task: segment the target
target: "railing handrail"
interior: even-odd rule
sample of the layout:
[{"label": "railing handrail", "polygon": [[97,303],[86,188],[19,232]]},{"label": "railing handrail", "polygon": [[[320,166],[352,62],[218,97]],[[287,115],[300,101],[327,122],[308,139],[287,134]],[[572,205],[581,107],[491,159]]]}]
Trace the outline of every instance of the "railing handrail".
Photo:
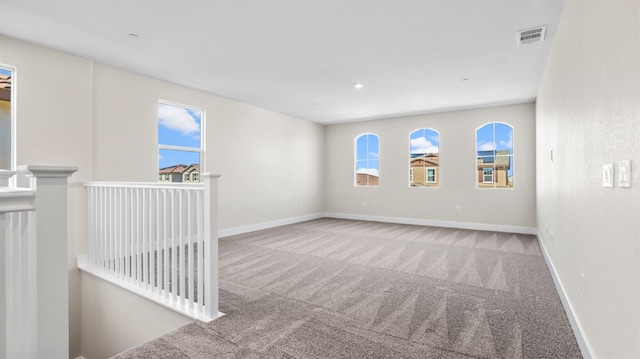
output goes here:
[{"label": "railing handrail", "polygon": [[173,183],[151,182],[113,182],[102,181],[98,182],[83,182],[84,187],[100,187],[123,188],[138,188],[142,189],[153,188],[169,189],[190,190],[204,190],[204,183]]},{"label": "railing handrail", "polygon": [[0,213],[4,213],[26,211],[31,211],[35,210],[35,203],[36,193],[33,189],[25,188],[3,187],[0,190]]},{"label": "railing handrail", "polygon": [[87,191],[88,235],[88,255],[78,259],[78,267],[82,270],[111,282],[166,307],[195,319],[210,321],[218,317],[218,289],[217,180],[220,174],[200,173],[201,183],[157,182],[84,182]]}]

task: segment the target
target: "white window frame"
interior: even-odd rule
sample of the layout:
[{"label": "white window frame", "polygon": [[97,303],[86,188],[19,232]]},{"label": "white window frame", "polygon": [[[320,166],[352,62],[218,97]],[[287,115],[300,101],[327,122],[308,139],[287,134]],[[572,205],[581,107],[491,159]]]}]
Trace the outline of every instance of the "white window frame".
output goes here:
[{"label": "white window frame", "polygon": [[[374,133],[369,132],[363,133],[358,135],[354,137],[354,164],[353,168],[354,178],[354,187],[360,188],[373,187],[379,187],[381,180],[381,162],[379,156],[377,160],[379,168],[378,179],[378,185],[358,185],[357,180],[358,175],[357,170],[358,159],[357,154],[357,144],[358,140],[362,137],[371,135],[375,136],[378,140],[378,156],[381,152],[380,147],[381,147],[380,140],[380,136]],[[369,168],[369,161],[371,160],[368,149],[369,149],[368,140],[367,141],[367,155],[366,160],[367,164],[367,168]],[[369,174],[366,175],[370,176]]]},{"label": "white window frame", "polygon": [[[205,139],[206,113],[205,109],[174,102],[159,99],[156,105],[157,106],[161,104],[188,109],[194,111],[198,111],[201,113],[200,124],[200,148],[183,146],[169,145],[165,145],[158,143],[158,155],[160,154],[160,150],[168,150],[190,152],[195,152],[199,153],[199,169],[201,173],[205,173],[205,163],[206,143]],[[159,115],[156,108],[156,122],[159,122]]]},{"label": "white window frame", "polygon": [[[437,168],[431,168],[425,167],[425,182],[428,183],[436,183],[437,181]],[[429,171],[432,170],[433,170],[433,181],[430,181],[429,178]]]},{"label": "white window frame", "polygon": [[[475,133],[475,146],[474,167],[477,172],[478,164],[478,154],[477,156],[478,148],[478,139],[477,134],[479,130],[487,125],[493,125],[493,141],[495,142],[496,138],[495,131],[495,125],[499,124],[507,126],[511,128],[513,139],[510,155],[510,166],[514,166],[515,160],[515,127],[511,124],[506,122],[498,121],[491,121],[483,124],[476,128]],[[478,182],[477,177],[474,176],[475,181],[476,189],[487,189],[504,190],[502,189],[511,190],[515,187],[496,187],[497,183],[495,179],[495,173],[496,169],[495,166],[497,159],[497,152],[493,153],[494,160],[492,170],[492,181],[488,182],[484,181],[484,169],[489,167],[482,167],[483,173],[483,184],[494,184],[494,186],[480,186],[480,182]],[[506,175],[508,179],[508,170]],[[515,178],[515,170],[513,175]]]},{"label": "white window frame", "polygon": [[[421,130],[425,130],[432,131],[436,133],[438,137],[438,143],[440,143],[440,135],[441,135],[440,131],[434,128],[430,127],[420,127],[409,132],[409,164],[411,171],[414,168],[421,168],[419,167],[425,168],[425,172],[424,183],[426,185],[412,186],[414,181],[412,176],[413,172],[411,173],[408,184],[408,188],[424,188],[435,189],[439,188],[439,184],[437,180],[433,181],[428,181],[427,170],[426,172],[427,167],[419,166],[415,167],[411,167],[411,159],[412,161],[411,152],[411,136],[416,132]],[[427,183],[437,183],[437,186],[426,186]],[[439,150],[438,155],[439,159],[440,152]],[[438,169],[439,167],[439,160],[438,162]]]},{"label": "white window frame", "polygon": [[[17,167],[17,136],[16,125],[17,103],[17,67],[1,63],[0,64],[0,68],[11,71],[11,87],[10,110],[10,139],[11,143],[10,150],[11,151],[9,165],[11,167],[5,170],[15,170]],[[17,184],[16,180],[16,176],[12,176],[9,180],[8,186],[14,186]]]},{"label": "white window frame", "polygon": [[[494,174],[495,168],[492,168],[486,167],[482,169],[483,173],[482,172],[483,179],[483,183],[495,183],[494,178]],[[486,170],[490,170],[491,172],[490,177],[491,175],[491,180],[489,181],[486,180],[487,176],[485,173]]]}]

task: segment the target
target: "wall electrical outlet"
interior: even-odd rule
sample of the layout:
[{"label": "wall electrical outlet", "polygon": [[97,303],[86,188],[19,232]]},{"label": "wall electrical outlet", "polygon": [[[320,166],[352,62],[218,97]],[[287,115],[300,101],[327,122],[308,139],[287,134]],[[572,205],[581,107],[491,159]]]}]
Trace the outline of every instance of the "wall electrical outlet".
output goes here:
[{"label": "wall electrical outlet", "polygon": [[456,208],[456,210],[457,212],[461,212],[462,211],[461,206],[458,205]]},{"label": "wall electrical outlet", "polygon": [[585,282],[585,278],[583,273],[580,273],[580,290],[584,292]]},{"label": "wall electrical outlet", "polygon": [[367,202],[366,201],[362,201],[362,205],[365,206],[367,206]]}]

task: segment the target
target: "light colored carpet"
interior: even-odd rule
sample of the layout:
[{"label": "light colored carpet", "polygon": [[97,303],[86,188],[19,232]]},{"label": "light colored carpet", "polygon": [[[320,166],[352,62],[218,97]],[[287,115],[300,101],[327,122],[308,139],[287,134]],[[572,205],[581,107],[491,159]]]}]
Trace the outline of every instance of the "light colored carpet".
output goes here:
[{"label": "light colored carpet", "polygon": [[535,237],[524,235],[333,219],[327,218],[231,237],[220,240],[220,304],[225,316],[209,324],[196,322],[155,340],[121,354],[116,358],[467,358],[581,358],[580,352]]}]

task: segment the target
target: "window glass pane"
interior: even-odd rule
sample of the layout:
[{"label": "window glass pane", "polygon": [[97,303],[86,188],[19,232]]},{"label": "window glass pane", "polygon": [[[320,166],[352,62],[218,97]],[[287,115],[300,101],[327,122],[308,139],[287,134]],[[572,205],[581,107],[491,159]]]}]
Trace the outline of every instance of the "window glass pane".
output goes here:
[{"label": "window glass pane", "polygon": [[356,157],[358,161],[365,160],[366,162],[368,155],[367,157],[368,149],[368,135],[364,135],[360,137],[359,137],[356,142]]},{"label": "window glass pane", "polygon": [[[435,175],[439,166],[439,136],[438,132],[432,129],[425,128],[416,130],[410,134],[410,144],[409,167],[416,169],[413,176],[410,180],[410,187],[439,187],[438,179]],[[428,171],[431,171],[432,175],[429,178]]]},{"label": "window glass pane", "polygon": [[12,72],[8,70],[0,68],[0,169],[4,169],[11,170],[11,162],[12,155],[11,151],[12,147],[11,138],[12,133],[11,124],[11,92]]},{"label": "window glass pane", "polygon": [[494,128],[492,124],[488,124],[477,130],[477,138],[476,142],[477,146],[478,156],[485,156],[487,151],[492,151],[496,149],[493,133]]},{"label": "window glass pane", "polygon": [[165,182],[199,182],[194,180],[194,176],[199,179],[199,175],[193,176],[194,172],[199,174],[200,170],[200,152],[198,152],[159,149],[159,180]]},{"label": "window glass pane", "polygon": [[201,148],[201,127],[202,111],[198,110],[194,110],[174,105],[165,104],[160,102],[158,105],[158,143],[164,145],[182,146],[187,147]]},{"label": "window glass pane", "polygon": [[365,134],[356,138],[356,142],[355,154],[356,158],[355,171],[355,186],[379,186],[379,139],[377,135],[373,134]]},{"label": "window glass pane", "polygon": [[476,167],[478,172],[477,185],[478,188],[513,188],[513,127],[507,124],[499,123],[491,123],[483,126],[477,130],[476,135],[477,158]]}]

